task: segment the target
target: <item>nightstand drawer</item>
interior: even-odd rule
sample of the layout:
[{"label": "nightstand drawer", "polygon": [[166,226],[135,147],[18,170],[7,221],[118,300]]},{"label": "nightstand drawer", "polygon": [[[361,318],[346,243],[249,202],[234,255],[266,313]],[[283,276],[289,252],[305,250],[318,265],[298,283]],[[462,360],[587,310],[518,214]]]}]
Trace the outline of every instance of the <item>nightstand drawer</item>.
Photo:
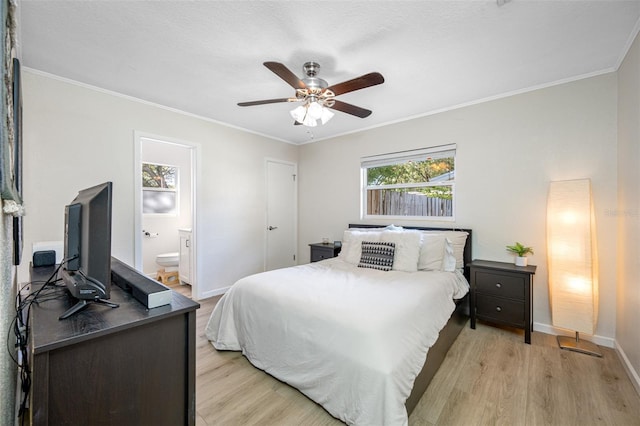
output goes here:
[{"label": "nightstand drawer", "polygon": [[310,248],[310,261],[315,262],[336,257],[340,253],[341,249],[341,242],[336,242],[332,243],[315,243],[309,244]]},{"label": "nightstand drawer", "polygon": [[476,291],[492,295],[523,300],[525,299],[525,281],[524,277],[511,275],[501,274],[497,272],[483,272],[477,271],[475,274]]},{"label": "nightstand drawer", "polygon": [[333,258],[334,256],[334,250],[333,246],[327,247],[326,248],[322,247],[315,246],[311,252],[311,262],[314,262],[326,259]]},{"label": "nightstand drawer", "polygon": [[521,327],[525,325],[525,318],[524,301],[519,301],[504,299],[499,297],[495,297],[482,294],[476,294],[476,315],[489,320],[493,319],[502,323],[507,323]]}]

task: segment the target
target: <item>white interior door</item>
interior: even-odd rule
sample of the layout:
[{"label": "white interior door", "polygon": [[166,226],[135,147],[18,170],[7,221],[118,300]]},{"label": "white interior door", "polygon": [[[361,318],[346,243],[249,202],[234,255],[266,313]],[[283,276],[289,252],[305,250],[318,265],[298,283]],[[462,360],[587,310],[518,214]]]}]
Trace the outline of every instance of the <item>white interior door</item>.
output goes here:
[{"label": "white interior door", "polygon": [[296,265],[297,227],[297,185],[296,178],[297,168],[295,164],[273,160],[266,160],[266,187],[267,200],[265,270],[269,270],[292,266]]}]

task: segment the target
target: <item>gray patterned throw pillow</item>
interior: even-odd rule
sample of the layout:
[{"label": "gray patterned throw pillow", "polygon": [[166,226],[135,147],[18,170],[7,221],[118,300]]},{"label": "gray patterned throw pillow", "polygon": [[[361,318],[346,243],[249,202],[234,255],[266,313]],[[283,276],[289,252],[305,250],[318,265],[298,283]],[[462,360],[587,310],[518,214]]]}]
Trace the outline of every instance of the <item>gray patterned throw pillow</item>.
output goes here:
[{"label": "gray patterned throw pillow", "polygon": [[388,271],[392,269],[395,249],[395,243],[389,242],[371,242],[363,241],[361,245],[362,253],[358,267],[375,269],[383,271]]}]

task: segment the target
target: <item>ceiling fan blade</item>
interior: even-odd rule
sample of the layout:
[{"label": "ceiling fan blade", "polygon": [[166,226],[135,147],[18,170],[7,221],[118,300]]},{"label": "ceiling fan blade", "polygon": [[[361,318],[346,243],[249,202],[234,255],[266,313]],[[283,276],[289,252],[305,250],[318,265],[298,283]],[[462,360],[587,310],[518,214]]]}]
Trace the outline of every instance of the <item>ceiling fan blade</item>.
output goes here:
[{"label": "ceiling fan blade", "polygon": [[334,100],[334,104],[329,108],[343,112],[352,115],[362,118],[365,118],[372,114],[372,111],[350,104],[336,100]]},{"label": "ceiling fan blade", "polygon": [[384,83],[384,77],[380,73],[374,72],[347,81],[330,86],[325,90],[330,90],[337,96],[346,93]]},{"label": "ceiling fan blade", "polygon": [[236,105],[240,106],[251,106],[267,104],[285,102],[289,102],[290,98],[280,98],[276,99],[272,99],[255,101],[244,102],[241,102]]},{"label": "ceiling fan blade", "polygon": [[305,83],[300,80],[294,73],[287,68],[284,64],[276,62],[263,62],[264,66],[268,68],[295,89],[305,89],[306,87]]}]

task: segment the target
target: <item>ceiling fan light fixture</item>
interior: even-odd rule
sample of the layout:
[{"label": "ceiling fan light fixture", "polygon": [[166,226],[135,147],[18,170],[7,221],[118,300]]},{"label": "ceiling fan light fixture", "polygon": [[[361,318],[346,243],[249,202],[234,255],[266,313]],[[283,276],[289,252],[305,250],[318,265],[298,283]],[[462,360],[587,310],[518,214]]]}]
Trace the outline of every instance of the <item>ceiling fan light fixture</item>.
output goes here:
[{"label": "ceiling fan light fixture", "polygon": [[304,120],[306,116],[307,110],[305,106],[301,105],[290,111],[291,116],[299,123],[303,123]]},{"label": "ceiling fan light fixture", "polygon": [[297,107],[289,113],[295,121],[309,127],[316,127],[318,124],[318,119],[323,124],[327,123],[334,115],[330,110],[322,106],[322,104],[316,101],[313,101]]},{"label": "ceiling fan light fixture", "polygon": [[317,120],[321,118],[323,112],[323,108],[317,101],[313,101],[307,104],[307,113],[310,118],[314,120]]},{"label": "ceiling fan light fixture", "polygon": [[316,127],[317,125],[317,121],[307,116],[302,122],[303,125],[307,127]]},{"label": "ceiling fan light fixture", "polygon": [[334,113],[327,108],[322,108],[322,114],[320,118],[321,121],[323,125],[327,123],[334,115]]}]

